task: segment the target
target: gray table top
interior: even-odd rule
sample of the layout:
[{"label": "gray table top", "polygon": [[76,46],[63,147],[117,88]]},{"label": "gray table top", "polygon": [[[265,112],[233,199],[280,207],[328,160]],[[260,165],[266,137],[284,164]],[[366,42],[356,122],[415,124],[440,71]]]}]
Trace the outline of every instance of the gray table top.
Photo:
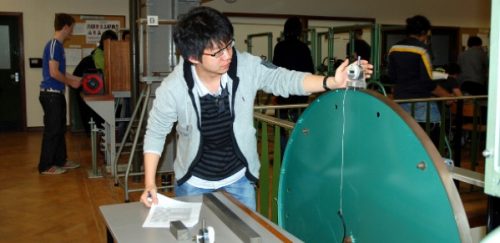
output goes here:
[{"label": "gray table top", "polygon": [[[150,210],[139,202],[129,203],[106,205],[100,206],[100,210],[106,222],[107,227],[116,241],[120,243],[135,242],[176,242],[175,238],[168,228],[143,228],[142,225]],[[248,226],[258,233],[261,238],[261,242],[283,242],[283,238],[290,242],[301,242],[301,241],[259,214],[235,204],[224,194],[217,192],[212,194],[218,199]],[[218,215],[203,203],[200,215],[200,219],[205,219],[206,226],[213,226],[215,233],[215,241],[219,243],[222,242],[243,242],[221,219]],[[178,200],[194,202],[202,202],[202,196],[195,196],[191,197],[175,198]],[[195,236],[200,228],[202,220],[199,220],[198,224],[189,229],[191,237]]]}]

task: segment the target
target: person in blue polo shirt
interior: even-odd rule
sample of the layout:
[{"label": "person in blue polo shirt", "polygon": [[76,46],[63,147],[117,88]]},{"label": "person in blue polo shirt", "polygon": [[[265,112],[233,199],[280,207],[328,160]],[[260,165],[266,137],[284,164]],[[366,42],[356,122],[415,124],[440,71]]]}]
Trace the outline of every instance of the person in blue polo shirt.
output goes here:
[{"label": "person in blue polo shirt", "polygon": [[56,14],[54,24],[55,32],[53,38],[45,45],[43,56],[43,79],[40,86],[40,93],[39,100],[42,106],[44,113],[43,121],[44,127],[40,160],[38,167],[39,173],[51,175],[64,173],[68,169],[78,168],[80,165],[74,162],[67,160],[66,146],[64,134],[66,130],[66,102],[64,94],[66,84],[74,88],[79,88],[82,78],[66,73],[66,64],[63,43],[72,33],[75,20],[69,14]]}]

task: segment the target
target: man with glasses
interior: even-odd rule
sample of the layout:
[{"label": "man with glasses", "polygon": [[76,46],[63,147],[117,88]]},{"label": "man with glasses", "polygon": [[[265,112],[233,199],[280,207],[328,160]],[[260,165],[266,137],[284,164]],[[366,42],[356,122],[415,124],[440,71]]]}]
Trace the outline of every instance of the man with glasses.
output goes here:
[{"label": "man with glasses", "polygon": [[[159,159],[164,146],[165,138],[175,124],[178,138],[174,170],[176,179],[175,188],[176,196],[197,195],[223,189],[251,209],[256,209],[254,182],[258,181],[260,164],[257,150],[256,131],[253,125],[253,106],[257,91],[262,90],[281,96],[302,95],[345,87],[347,78],[347,60],[338,68],[335,77],[325,77],[279,68],[253,55],[238,52],[234,47],[233,27],[228,18],[216,10],[206,7],[198,7],[193,9],[179,20],[174,29],[174,41],[183,58],[170,75],[166,77],[156,92],[156,98],[150,112],[144,142],[145,189],[140,200],[148,207],[157,203],[155,176]],[[372,67],[364,60],[363,65],[367,76],[371,74]]]}]

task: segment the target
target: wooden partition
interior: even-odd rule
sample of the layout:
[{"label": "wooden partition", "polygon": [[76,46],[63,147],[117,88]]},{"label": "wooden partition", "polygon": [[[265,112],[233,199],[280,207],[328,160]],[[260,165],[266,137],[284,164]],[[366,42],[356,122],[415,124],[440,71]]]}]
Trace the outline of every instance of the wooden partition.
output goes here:
[{"label": "wooden partition", "polygon": [[104,41],[105,61],[105,72],[104,70],[105,80],[106,94],[112,94],[113,91],[131,91],[130,64],[130,50],[129,45],[131,44],[127,41],[117,41],[107,40]]}]

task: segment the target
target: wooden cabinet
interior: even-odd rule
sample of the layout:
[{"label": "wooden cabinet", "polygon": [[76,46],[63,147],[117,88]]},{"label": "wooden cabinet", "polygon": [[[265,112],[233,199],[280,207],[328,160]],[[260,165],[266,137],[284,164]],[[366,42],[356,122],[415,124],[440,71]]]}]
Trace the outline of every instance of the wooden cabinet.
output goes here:
[{"label": "wooden cabinet", "polygon": [[105,68],[104,72],[105,78],[105,94],[111,94],[115,91],[131,91],[131,81],[130,72],[131,68],[130,55],[130,43],[127,41],[104,40],[105,64]]}]

